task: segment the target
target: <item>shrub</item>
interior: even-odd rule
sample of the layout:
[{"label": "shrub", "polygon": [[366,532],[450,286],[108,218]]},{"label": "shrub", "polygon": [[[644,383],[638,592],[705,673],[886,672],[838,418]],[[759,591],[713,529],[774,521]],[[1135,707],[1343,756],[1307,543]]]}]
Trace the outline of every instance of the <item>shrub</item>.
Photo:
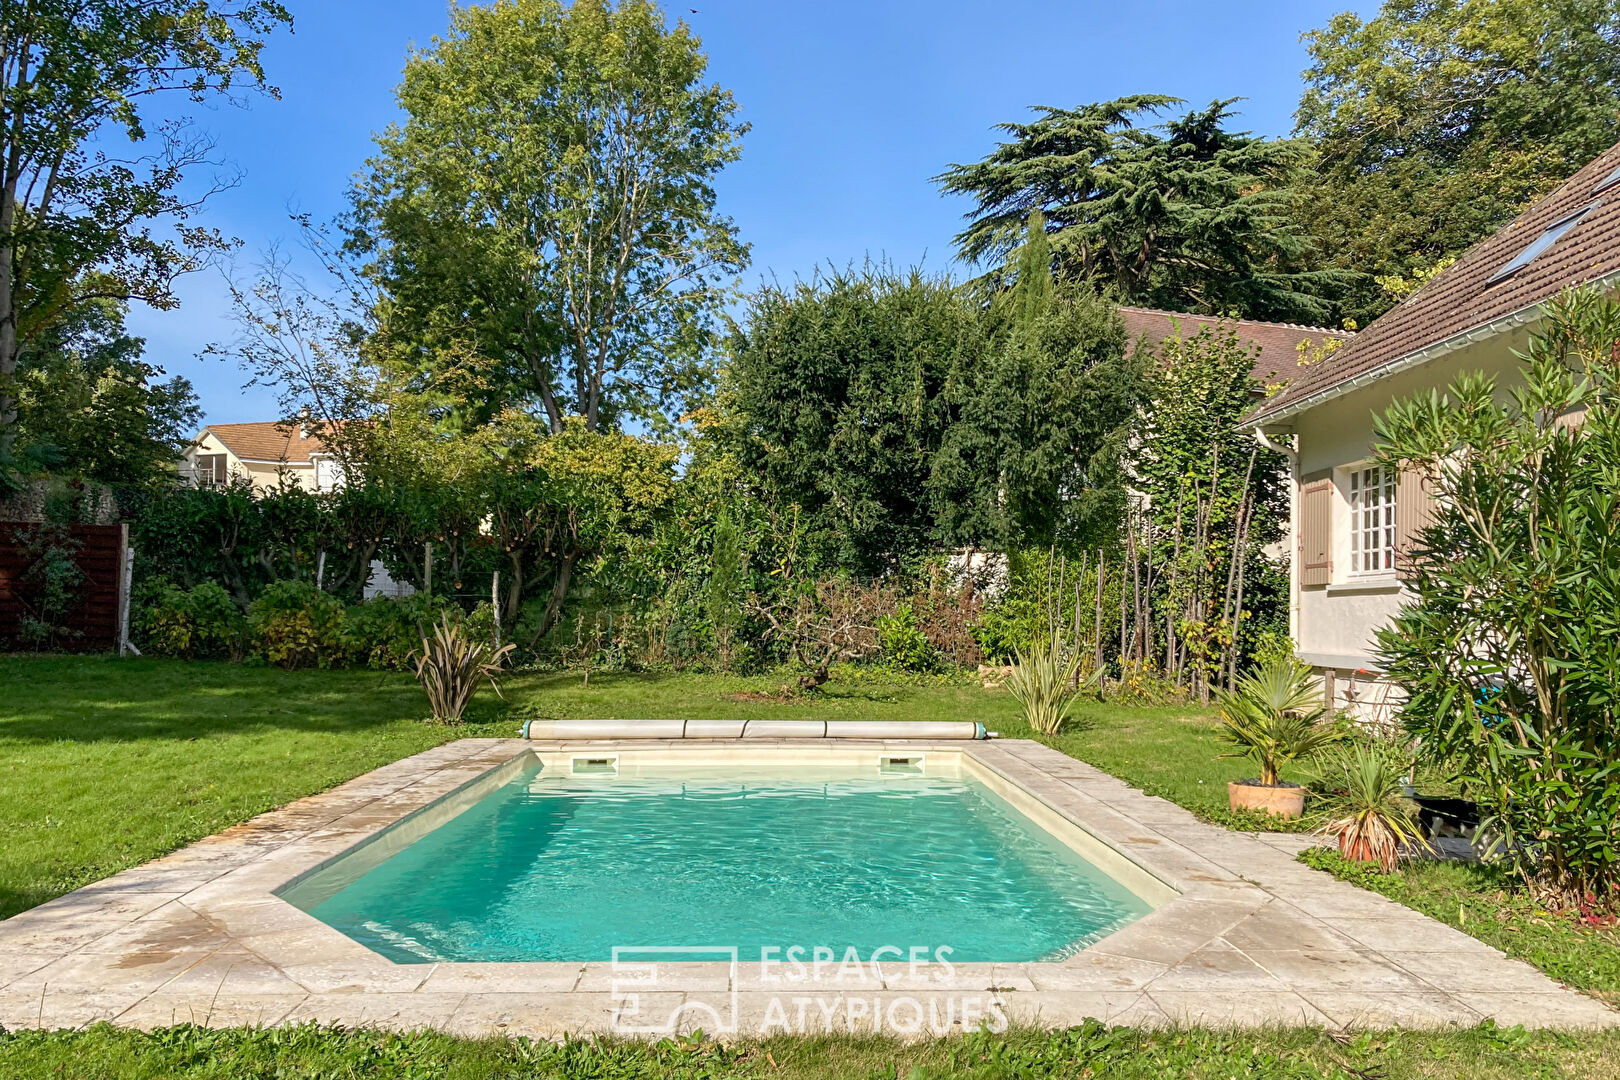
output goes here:
[{"label": "shrub", "polygon": [[441,614],[441,603],[419,594],[399,599],[378,596],[350,608],[345,613],[343,629],[346,651],[355,663],[379,670],[412,670],[411,654],[419,648],[424,632]]},{"label": "shrub", "polygon": [[1218,698],[1222,723],[1220,734],[1227,741],[1241,748],[1231,756],[1247,756],[1260,768],[1259,784],[1277,787],[1282,767],[1297,759],[1309,757],[1342,738],[1343,732],[1320,723],[1326,712],[1319,689],[1314,685],[1310,667],[1288,656],[1239,678],[1235,691],[1221,693]]},{"label": "shrub", "polygon": [[1059,734],[1075,701],[1083,691],[1095,685],[1101,679],[1101,670],[1093,671],[1088,679],[1080,679],[1081,657],[1077,650],[1068,647],[1055,635],[1050,641],[1038,641],[1028,654],[1018,650],[1013,669],[1006,682],[1008,689],[1023,707],[1025,720],[1034,732],[1050,736]]},{"label": "shrub", "polygon": [[145,584],[136,600],[136,612],[132,618],[132,627],[147,651],[159,655],[186,659],[207,658],[234,658],[240,654],[245,621],[229,594],[216,583],[202,583],[188,592],[161,578]]},{"label": "shrub", "polygon": [[496,678],[504,659],[515,647],[510,644],[497,647],[475,639],[464,624],[446,611],[431,636],[422,635],[419,649],[414,655],[416,675],[428,697],[434,720],[446,723],[459,723],[466,707],[483,681],[487,681],[499,697],[499,686]]},{"label": "shrub", "polygon": [[218,584],[206,582],[193,588],[187,596],[187,604],[192,623],[193,655],[197,657],[216,658],[234,658],[240,655],[246,626],[244,617],[229,593]]},{"label": "shrub", "polygon": [[1378,637],[1381,663],[1408,695],[1399,717],[1427,754],[1459,775],[1482,809],[1481,830],[1502,842],[1500,850],[1541,897],[1558,904],[1620,907],[1620,632],[1620,303],[1593,290],[1559,296],[1529,344],[1525,385],[1504,398],[1493,380],[1477,374],[1460,377],[1443,396],[1434,392],[1394,404],[1378,422],[1380,464],[1406,470],[1431,488],[1437,510],[1409,557],[1408,582],[1416,596]]},{"label": "shrub", "polygon": [[1263,631],[1253,637],[1251,644],[1253,665],[1257,670],[1296,659],[1295,647],[1292,639],[1286,632],[1270,631]]},{"label": "shrub", "polygon": [[318,666],[327,668],[344,666],[350,654],[344,631],[344,606],[338,599],[303,581],[284,581],[269,585],[249,609],[249,621],[257,647],[270,663],[290,669]]},{"label": "shrub", "polygon": [[193,655],[193,630],[186,591],[164,579],[154,578],[142,584],[137,590],[132,602],[131,629],[143,651],[162,656],[188,658]]},{"label": "shrub", "polygon": [[892,614],[880,616],[877,620],[879,653],[885,665],[900,671],[928,674],[938,667],[938,658],[933,645],[920,627],[910,603],[901,603]]}]

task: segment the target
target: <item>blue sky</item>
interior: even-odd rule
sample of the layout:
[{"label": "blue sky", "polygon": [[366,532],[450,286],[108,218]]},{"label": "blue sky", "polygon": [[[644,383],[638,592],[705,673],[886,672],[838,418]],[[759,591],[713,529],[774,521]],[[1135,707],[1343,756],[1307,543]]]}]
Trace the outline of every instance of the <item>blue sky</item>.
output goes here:
[{"label": "blue sky", "polygon": [[[807,275],[818,265],[878,258],[948,270],[964,203],[941,197],[929,179],[951,163],[980,159],[994,144],[993,124],[1022,118],[1031,104],[1070,106],[1138,92],[1169,93],[1201,105],[1217,97],[1243,96],[1241,126],[1265,135],[1289,132],[1306,56],[1299,35],[1346,8],[1367,13],[1374,5],[1333,0],[1149,0],[1067,3],[1031,0],[779,3],[774,0],[690,0],[672,8],[702,36],[714,79],[733,91],[751,128],[742,156],[719,183],[721,211],[734,217],[755,255],[745,282]],[[271,243],[291,241],[290,208],[325,219],[340,210],[349,179],[371,151],[371,135],[397,116],[392,94],[408,46],[426,43],[448,24],[443,0],[290,0],[296,32],[275,38],[263,59],[283,98],[204,110],[197,118],[244,178],[208,205],[206,222],[245,241],[238,260],[244,268]],[[275,395],[264,388],[243,389],[244,375],[230,363],[196,358],[204,346],[233,336],[222,276],[208,271],[183,281],[178,311],[132,310],[130,328],[148,338],[148,358],[196,384],[208,423],[275,419]]]}]

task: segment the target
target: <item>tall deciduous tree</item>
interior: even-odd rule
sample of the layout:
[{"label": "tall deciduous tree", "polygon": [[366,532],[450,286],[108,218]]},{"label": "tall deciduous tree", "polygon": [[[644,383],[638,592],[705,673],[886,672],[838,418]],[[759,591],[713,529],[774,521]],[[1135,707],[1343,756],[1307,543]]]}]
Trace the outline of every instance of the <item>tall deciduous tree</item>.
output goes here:
[{"label": "tall deciduous tree", "polygon": [[[0,5],[0,464],[10,459],[17,432],[16,370],[25,347],[66,313],[99,299],[140,300],[164,309],[176,303],[170,287],[177,275],[196,266],[198,255],[223,245],[220,236],[189,222],[198,201],[177,188],[187,168],[206,162],[210,146],[176,123],[148,129],[141,112],[144,100],[172,90],[199,100],[246,85],[275,94],[265,82],[259,56],[266,36],[291,18],[276,0],[17,0]],[[118,152],[115,141],[120,134],[136,145],[136,161]],[[157,230],[159,221],[174,225],[172,234]]]},{"label": "tall deciduous tree", "polygon": [[16,378],[20,450],[42,460],[54,460],[69,474],[107,484],[144,485],[173,480],[175,465],[201,416],[190,382],[180,376],[161,378],[163,371],[143,359],[143,341],[125,332],[123,305],[106,299],[82,305],[34,336],[23,352]]},{"label": "tall deciduous tree", "polygon": [[1396,299],[1380,291],[1371,276],[1406,279],[1470,248],[1620,137],[1620,3],[1615,0],[1387,0],[1375,18],[1365,20],[1347,11],[1306,37],[1312,61],[1297,116],[1299,131],[1317,146],[1321,174],[1303,186],[1307,221],[1337,263],[1368,275],[1346,300],[1345,313],[1363,321],[1379,314]]},{"label": "tall deciduous tree", "polygon": [[557,0],[500,0],[487,5],[452,8],[450,34],[409,57],[397,97],[406,119],[384,131],[354,198],[349,249],[367,262],[380,294],[377,346],[384,363],[415,377],[464,423],[483,423],[510,406],[542,414],[555,433],[575,414],[594,432],[631,415],[656,426],[680,412],[709,379],[708,351],[726,289],[748,259],[733,224],[715,211],[714,177],[738,155],[745,130],[730,92],[706,81],[706,56],[684,22],[671,28],[649,0],[580,0],[566,7]]},{"label": "tall deciduous tree", "polygon": [[1262,139],[1226,129],[1232,101],[1219,101],[1153,128],[1142,124],[1181,102],[1165,95],[1138,95],[1071,109],[1039,107],[1036,121],[1000,125],[1011,138],[980,162],[953,166],[936,179],[945,192],[974,199],[968,226],[956,239],[963,259],[998,265],[1022,243],[1025,220],[1033,209],[1043,212],[1058,269],[1066,276],[1112,289],[1123,302],[1212,314],[1236,310],[1253,319],[1319,319],[1330,309],[1323,297],[1344,275],[1311,269],[1311,242],[1298,224],[1298,195],[1291,186],[1310,155],[1303,142]]}]

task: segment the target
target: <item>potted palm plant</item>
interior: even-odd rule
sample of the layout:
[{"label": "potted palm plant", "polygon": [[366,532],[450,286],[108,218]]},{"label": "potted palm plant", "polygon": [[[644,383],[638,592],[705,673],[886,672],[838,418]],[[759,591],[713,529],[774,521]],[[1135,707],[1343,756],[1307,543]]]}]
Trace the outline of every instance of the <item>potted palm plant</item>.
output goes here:
[{"label": "potted palm plant", "polygon": [[1402,794],[1411,759],[1399,755],[1393,748],[1360,742],[1332,756],[1323,776],[1329,788],[1333,816],[1322,825],[1321,832],[1337,838],[1341,855],[1349,860],[1377,863],[1385,874],[1394,870],[1403,848],[1430,849]]},{"label": "potted palm plant", "polygon": [[1229,783],[1229,802],[1233,809],[1254,809],[1285,817],[1298,817],[1303,813],[1304,787],[1281,780],[1281,768],[1296,760],[1309,757],[1341,738],[1341,733],[1321,722],[1327,712],[1308,666],[1291,656],[1281,656],[1240,677],[1233,691],[1219,695],[1222,738],[1240,748],[1228,756],[1248,757],[1259,768],[1259,776]]}]

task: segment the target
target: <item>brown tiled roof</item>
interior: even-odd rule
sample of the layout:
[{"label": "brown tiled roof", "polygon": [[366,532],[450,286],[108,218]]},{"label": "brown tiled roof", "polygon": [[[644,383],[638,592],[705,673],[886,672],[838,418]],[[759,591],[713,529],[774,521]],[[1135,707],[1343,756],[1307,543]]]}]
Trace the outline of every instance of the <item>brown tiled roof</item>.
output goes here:
[{"label": "brown tiled roof", "polygon": [[[1594,188],[1620,165],[1619,143],[1599,156],[1497,233],[1484,240],[1406,300],[1374,321],[1348,344],[1302,374],[1250,418],[1257,424],[1282,418],[1276,414],[1355,378],[1377,378],[1383,369],[1428,348],[1513,317],[1533,318],[1538,305],[1566,288],[1620,272],[1620,185],[1595,195]],[[1513,274],[1493,283],[1488,279],[1552,225],[1596,201],[1598,205],[1537,258]]]},{"label": "brown tiled roof", "polygon": [[[1240,339],[1258,347],[1254,371],[1257,380],[1268,386],[1293,377],[1298,370],[1298,346],[1301,341],[1319,342],[1324,339],[1347,339],[1354,336],[1352,332],[1293,324],[1245,320],[1228,320],[1236,329]],[[1154,346],[1175,334],[1178,324],[1183,337],[1191,337],[1204,328],[1216,326],[1220,320],[1213,316],[1188,314],[1145,308],[1123,306],[1118,309],[1132,343],[1145,337],[1149,345]]]},{"label": "brown tiled roof", "polygon": [[281,462],[294,465],[311,463],[311,455],[326,450],[325,444],[314,434],[304,435],[297,425],[277,422],[257,422],[249,423],[208,425],[203,432],[211,433],[239,459],[254,461]]}]

